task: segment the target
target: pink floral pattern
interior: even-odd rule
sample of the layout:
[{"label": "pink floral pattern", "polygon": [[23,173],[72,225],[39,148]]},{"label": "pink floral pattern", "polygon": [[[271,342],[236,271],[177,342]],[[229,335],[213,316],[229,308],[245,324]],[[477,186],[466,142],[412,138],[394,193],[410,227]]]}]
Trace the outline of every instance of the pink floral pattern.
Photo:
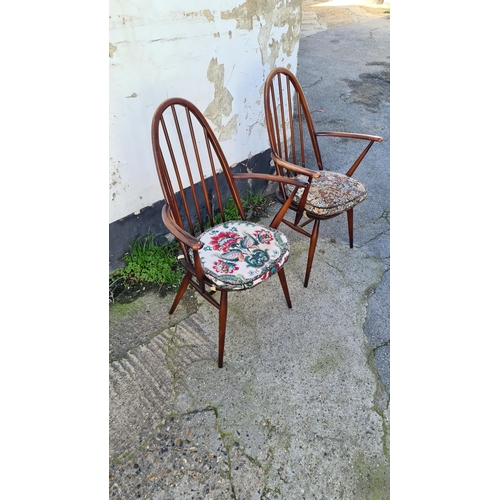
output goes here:
[{"label": "pink floral pattern", "polygon": [[[279,231],[246,221],[232,221],[220,224],[202,233],[199,238],[204,245],[199,251],[200,260],[205,273],[219,288],[238,290],[250,288],[267,279],[278,271],[289,257],[289,247],[286,237]],[[190,251],[190,256],[193,263],[193,255]]]},{"label": "pink floral pattern", "polygon": [[226,231],[226,232],[222,231],[215,235],[210,237],[210,244],[214,250],[221,250],[226,253],[232,246],[236,246],[241,238],[236,232]]},{"label": "pink floral pattern", "polygon": [[219,274],[230,274],[239,269],[240,268],[233,263],[222,260],[219,260],[214,262],[213,267],[214,271]]}]

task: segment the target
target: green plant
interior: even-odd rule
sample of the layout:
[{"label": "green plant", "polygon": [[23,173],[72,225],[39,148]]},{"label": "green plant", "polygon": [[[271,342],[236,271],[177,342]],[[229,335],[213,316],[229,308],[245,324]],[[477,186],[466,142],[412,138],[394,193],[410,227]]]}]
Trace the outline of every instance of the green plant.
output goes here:
[{"label": "green plant", "polygon": [[[225,217],[227,221],[234,220],[241,220],[237,207],[233,198],[229,197],[226,201],[224,209]],[[214,216],[214,223],[217,224],[222,223],[222,218],[220,212]],[[204,227],[208,227],[208,223],[207,225]],[[245,206],[243,205],[243,206],[245,210]]]},{"label": "green plant", "polygon": [[[246,216],[249,217],[266,203],[266,199],[262,193],[253,193],[248,191],[244,198],[241,199],[244,211]],[[241,220],[236,204],[232,196],[226,199],[224,210],[226,221],[235,220]],[[222,218],[220,212],[214,216],[214,223],[217,224],[222,223]],[[204,226],[204,230],[209,227],[208,221]]]},{"label": "green plant", "polygon": [[166,242],[162,244],[157,243],[156,236],[158,235],[148,234],[144,236],[137,238],[131,246],[129,251],[120,259],[125,263],[125,267],[115,270],[110,276],[110,284],[115,281],[121,278],[126,281],[142,283],[167,285],[169,287],[177,287],[183,276],[182,268],[178,262],[177,256],[179,250],[179,246],[177,242]]},{"label": "green plant", "polygon": [[243,206],[246,212],[252,210],[260,209],[266,202],[266,198],[261,192],[253,193],[249,191],[246,195],[242,200]]}]

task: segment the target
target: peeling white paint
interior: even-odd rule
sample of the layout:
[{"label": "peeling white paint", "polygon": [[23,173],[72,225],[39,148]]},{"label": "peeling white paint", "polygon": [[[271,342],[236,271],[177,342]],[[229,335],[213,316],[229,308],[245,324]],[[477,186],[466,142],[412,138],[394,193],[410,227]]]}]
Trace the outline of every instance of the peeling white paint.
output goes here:
[{"label": "peeling white paint", "polygon": [[[276,1],[264,0],[219,0],[216,7],[206,0],[151,0],[143,4],[132,0],[110,0],[109,78],[110,112],[110,223],[154,203],[162,198],[152,153],[150,134],[151,119],[156,107],[167,97],[183,97],[195,103],[207,116],[218,136],[230,165],[269,148],[262,102],[263,83],[270,70],[276,65],[284,65],[295,71],[297,60],[301,0]],[[222,70],[211,80],[206,73],[213,59]]]}]

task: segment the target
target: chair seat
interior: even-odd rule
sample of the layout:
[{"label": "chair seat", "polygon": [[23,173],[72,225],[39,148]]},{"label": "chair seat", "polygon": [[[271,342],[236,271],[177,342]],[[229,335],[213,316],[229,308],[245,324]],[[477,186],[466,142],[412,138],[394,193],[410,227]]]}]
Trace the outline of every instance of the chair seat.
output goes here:
[{"label": "chair seat", "polygon": [[[204,245],[199,254],[202,266],[206,275],[217,287],[229,290],[241,290],[250,288],[265,280],[277,272],[287,260],[289,256],[289,246],[285,235],[279,231],[246,221],[231,221],[217,225],[201,234],[199,238]],[[194,263],[192,250],[190,252],[190,260]]]},{"label": "chair seat", "polygon": [[[322,170],[320,178],[313,178],[305,206],[305,210],[316,214],[325,216],[338,214],[351,209],[365,199],[367,195],[366,189],[361,182],[342,174],[334,172]],[[300,188],[297,192],[294,198],[294,202],[298,205],[304,188]],[[286,191],[289,196],[294,187],[286,184]],[[307,177],[303,175],[297,175],[297,179],[308,181]]]}]

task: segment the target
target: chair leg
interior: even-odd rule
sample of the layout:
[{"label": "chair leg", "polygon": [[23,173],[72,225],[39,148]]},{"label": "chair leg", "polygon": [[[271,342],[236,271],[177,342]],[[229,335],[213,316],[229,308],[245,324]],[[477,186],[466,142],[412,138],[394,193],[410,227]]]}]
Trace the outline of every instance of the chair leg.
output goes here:
[{"label": "chair leg", "polygon": [[304,283],[304,287],[307,287],[308,285],[309,278],[313,260],[314,258],[315,250],[319,233],[320,220],[316,218],[311,234],[311,240],[309,250],[307,265],[305,279]]},{"label": "chair leg", "polygon": [[224,351],[225,337],[227,317],[227,290],[222,290],[220,298],[219,317],[219,334],[218,357],[218,367],[221,368],[223,367],[223,357]]},{"label": "chair leg", "polygon": [[281,284],[285,297],[287,304],[289,308],[292,308],[292,306],[285,275],[284,268],[282,267],[278,272],[278,274]]},{"label": "chair leg", "polygon": [[350,248],[353,248],[353,209],[351,209],[347,211],[348,226],[349,238]]},{"label": "chair leg", "polygon": [[184,277],[180,285],[180,286],[173,303],[169,311],[169,314],[173,314],[182,297],[186,290],[190,281],[191,273],[187,272]]}]

